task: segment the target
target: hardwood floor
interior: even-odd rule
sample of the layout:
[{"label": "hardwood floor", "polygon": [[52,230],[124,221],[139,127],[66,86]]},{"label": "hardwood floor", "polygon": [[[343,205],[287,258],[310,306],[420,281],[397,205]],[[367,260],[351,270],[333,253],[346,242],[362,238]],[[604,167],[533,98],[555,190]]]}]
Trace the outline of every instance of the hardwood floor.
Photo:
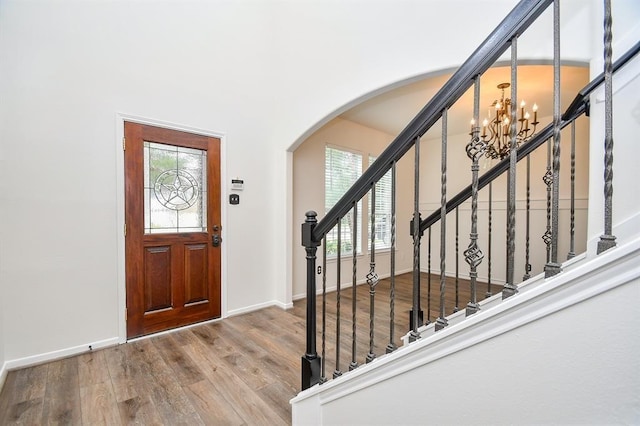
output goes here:
[{"label": "hardwood floor", "polygon": [[[300,390],[300,359],[305,347],[305,300],[294,302],[294,308],[288,311],[273,307],[212,323],[200,325],[57,361],[9,372],[0,397],[0,425],[23,424],[75,424],[94,425],[145,424],[268,425],[291,424],[291,410],[289,401]],[[346,372],[352,357],[351,287],[341,292],[340,347],[340,364],[336,367],[336,293],[327,295],[327,321],[326,372],[329,377],[336,368]],[[374,353],[381,355],[389,341],[389,280],[380,280],[376,293]],[[369,348],[369,286],[357,286],[356,298],[359,307],[356,318],[357,362],[363,363]],[[406,274],[396,278],[395,341],[399,346],[401,337],[408,329],[408,319],[411,302],[411,276]],[[431,320],[438,316],[439,279],[432,276]],[[448,313],[452,311],[455,301],[453,286],[449,284],[445,299]],[[468,283],[461,280],[459,296],[463,309],[468,299]],[[321,333],[321,297],[318,297],[318,333]],[[423,309],[426,309],[426,274],[423,274]],[[322,350],[319,336],[318,353]]]}]

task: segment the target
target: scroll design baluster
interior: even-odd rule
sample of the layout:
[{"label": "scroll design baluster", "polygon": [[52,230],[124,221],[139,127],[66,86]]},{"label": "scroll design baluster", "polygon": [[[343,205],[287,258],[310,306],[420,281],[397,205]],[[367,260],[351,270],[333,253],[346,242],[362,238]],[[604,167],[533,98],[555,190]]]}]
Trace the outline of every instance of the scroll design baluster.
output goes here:
[{"label": "scroll design baluster", "polygon": [[554,57],[553,61],[554,75],[554,106],[553,129],[553,165],[552,170],[553,174],[552,191],[551,234],[551,259],[545,266],[545,277],[550,277],[560,273],[562,269],[558,259],[559,209],[560,157],[561,123],[560,86],[560,6],[557,0],[553,6],[553,43]]},{"label": "scroll design baluster", "polygon": [[546,186],[546,230],[542,237],[542,239],[546,246],[546,263],[549,263],[551,258],[551,199],[553,176],[551,169],[551,140],[547,140],[547,163],[546,172],[543,176],[542,179]]},{"label": "scroll design baluster", "polygon": [[487,146],[485,142],[479,137],[478,117],[479,113],[480,82],[477,76],[474,82],[474,125],[472,129],[470,142],[466,146],[466,152],[472,163],[471,169],[472,173],[471,217],[471,222],[470,243],[467,249],[463,253],[466,261],[470,267],[470,285],[471,299],[467,305],[466,310],[467,317],[477,312],[480,308],[477,302],[476,288],[477,284],[477,268],[481,263],[484,256],[477,243],[478,238],[477,223],[478,185],[479,159],[483,156]]},{"label": "scroll design baluster", "polygon": [[422,325],[423,314],[420,308],[420,243],[422,234],[420,230],[421,217],[419,209],[419,177],[420,155],[420,137],[415,139],[414,148],[414,210],[411,229],[411,234],[413,238],[413,305],[410,314],[410,325],[411,329],[409,339],[411,342],[421,338],[418,328]]}]

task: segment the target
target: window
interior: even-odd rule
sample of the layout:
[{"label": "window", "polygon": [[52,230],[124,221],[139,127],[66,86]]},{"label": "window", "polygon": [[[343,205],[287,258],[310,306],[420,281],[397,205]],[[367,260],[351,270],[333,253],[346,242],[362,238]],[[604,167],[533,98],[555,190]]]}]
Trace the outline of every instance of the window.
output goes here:
[{"label": "window", "polygon": [[[361,175],[362,171],[362,155],[357,153],[327,146],[325,150],[325,214],[330,210]],[[352,233],[354,220],[353,215],[353,210],[341,220],[341,255],[353,253]],[[326,235],[326,247],[328,255],[333,256],[337,255],[338,241],[337,225]],[[362,217],[362,203],[358,201],[358,216],[355,220],[357,225],[357,253],[361,253]]]},{"label": "window", "polygon": [[[391,169],[379,180],[375,186],[375,221],[374,240],[376,249],[387,249],[391,247],[391,224],[392,182]],[[368,234],[367,248],[371,247],[371,197],[369,197],[368,207],[369,207],[367,236]],[[369,161],[370,165],[375,161],[376,157],[369,156]]]}]

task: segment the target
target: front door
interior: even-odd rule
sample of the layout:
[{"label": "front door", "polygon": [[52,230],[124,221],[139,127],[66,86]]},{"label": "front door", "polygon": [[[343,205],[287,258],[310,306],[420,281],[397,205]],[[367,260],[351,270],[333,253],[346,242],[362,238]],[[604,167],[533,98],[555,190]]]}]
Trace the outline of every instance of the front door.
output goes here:
[{"label": "front door", "polygon": [[220,139],[129,122],[125,122],[125,204],[127,316],[127,337],[130,338],[219,317],[221,313],[220,258],[221,225],[220,220]]}]

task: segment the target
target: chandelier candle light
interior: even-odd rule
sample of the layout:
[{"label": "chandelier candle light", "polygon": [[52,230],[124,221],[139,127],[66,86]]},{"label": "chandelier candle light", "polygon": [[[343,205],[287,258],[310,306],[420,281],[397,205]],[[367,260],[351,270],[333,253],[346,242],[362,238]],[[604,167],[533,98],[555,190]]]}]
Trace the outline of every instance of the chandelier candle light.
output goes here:
[{"label": "chandelier candle light", "polygon": [[[501,99],[494,101],[492,105],[495,110],[492,120],[484,119],[482,125],[482,131],[481,138],[487,144],[487,148],[485,152],[486,157],[493,159],[502,159],[509,155],[510,149],[510,120],[512,104],[510,99],[505,97],[505,89],[510,88],[510,83],[502,83],[497,86],[502,92]],[[533,104],[533,120],[530,122],[531,115],[525,108],[525,100],[520,102],[520,114],[517,120],[519,123],[516,136],[517,146],[528,141],[534,134],[539,123],[537,119],[537,105]],[[475,122],[472,118],[470,135],[473,136]]]}]

